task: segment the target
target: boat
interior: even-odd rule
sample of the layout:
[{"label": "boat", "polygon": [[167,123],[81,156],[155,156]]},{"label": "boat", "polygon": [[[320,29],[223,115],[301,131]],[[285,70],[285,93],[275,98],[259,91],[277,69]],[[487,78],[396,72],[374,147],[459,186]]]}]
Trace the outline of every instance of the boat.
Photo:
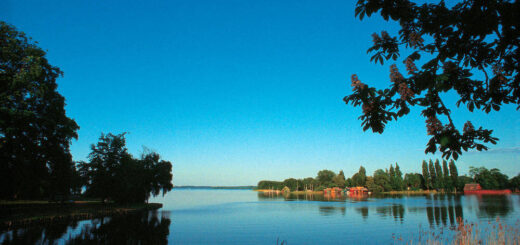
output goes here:
[{"label": "boat", "polygon": [[511,190],[507,189],[499,190],[486,190],[481,188],[480,184],[474,183],[469,183],[464,186],[464,194],[472,194],[491,195],[501,195],[510,194],[512,193]]}]

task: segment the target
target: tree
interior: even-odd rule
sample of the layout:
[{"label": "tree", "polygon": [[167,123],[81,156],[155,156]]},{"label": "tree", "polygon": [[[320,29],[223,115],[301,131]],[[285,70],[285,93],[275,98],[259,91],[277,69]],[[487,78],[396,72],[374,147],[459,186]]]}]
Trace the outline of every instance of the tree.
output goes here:
[{"label": "tree", "polygon": [[449,164],[449,168],[450,172],[451,182],[454,188],[457,188],[458,184],[458,173],[457,168],[454,161],[452,160],[450,160]]},{"label": "tree", "polygon": [[379,169],[375,171],[373,175],[374,185],[379,186],[381,190],[384,191],[391,191],[393,190],[391,185],[390,178],[389,174],[382,170],[383,169]]},{"label": "tree", "polygon": [[366,184],[366,171],[364,167],[362,166],[360,166],[358,173],[354,174],[352,177],[352,185],[355,186],[365,186]]},{"label": "tree", "polygon": [[80,171],[86,180],[86,192],[87,196],[98,197],[105,199],[111,199],[119,203],[143,202],[147,200],[151,195],[155,196],[161,193],[165,194],[173,188],[171,181],[173,176],[171,175],[172,165],[170,161],[161,160],[159,153],[151,152],[142,153],[141,159],[136,159],[127,151],[126,144],[125,133],[116,135],[110,133],[106,135],[102,134],[97,144],[91,146],[91,152],[89,155],[90,162],[80,164]]},{"label": "tree", "polygon": [[284,188],[285,186],[289,188],[291,190],[297,190],[298,181],[297,180],[293,178],[291,178],[284,180],[283,183]]},{"label": "tree", "polygon": [[418,190],[422,188],[423,186],[423,178],[420,174],[416,173],[406,173],[404,179],[404,184],[408,187],[409,187],[413,190]]},{"label": "tree", "polygon": [[449,175],[449,171],[447,163],[444,159],[442,163],[443,175],[443,181],[445,190],[450,190],[450,192],[453,188],[452,184],[451,183],[451,179]]},{"label": "tree", "polygon": [[431,182],[430,175],[428,169],[428,165],[426,161],[424,160],[423,159],[422,166],[422,171],[425,184],[425,188],[427,189],[431,189]]},{"label": "tree", "polygon": [[353,182],[351,178],[348,178],[345,182],[346,187],[353,187],[353,185],[354,187]]},{"label": "tree", "polygon": [[283,187],[283,183],[279,181],[275,181],[264,180],[260,181],[259,182],[257,185],[257,188],[260,189],[268,189],[281,190]]},{"label": "tree", "polygon": [[396,163],[395,171],[394,182],[394,187],[393,185],[394,190],[402,190],[403,186],[403,178],[402,173],[398,164]]},{"label": "tree", "polygon": [[316,180],[318,181],[319,185],[323,186],[324,187],[329,187],[333,185],[332,179],[337,175],[332,171],[330,170],[322,170],[318,172]]},{"label": "tree", "polygon": [[437,189],[443,189],[445,188],[444,183],[444,177],[441,166],[438,159],[435,162],[436,180],[437,185],[436,186]]},{"label": "tree", "polygon": [[344,173],[341,169],[338,175],[337,175],[333,178],[333,182],[336,186],[341,188],[345,188],[346,181],[345,178]]},{"label": "tree", "polygon": [[484,167],[480,167],[476,168],[474,167],[470,167],[470,174],[473,178],[475,182],[479,183],[483,189],[504,189],[508,187],[509,179],[506,175],[502,174],[499,169],[494,168],[490,170]]},{"label": "tree", "polygon": [[69,146],[72,139],[77,137],[78,126],[74,120],[65,115],[65,98],[58,93],[56,79],[63,74],[59,68],[49,64],[44,51],[22,32],[18,32],[16,28],[1,21],[0,23],[0,93],[0,198],[4,199],[21,198],[40,198],[44,196],[57,194],[66,195],[70,192],[73,167],[72,158],[69,151]]},{"label": "tree", "polygon": [[[471,113],[476,109],[488,113],[492,110],[498,111],[505,104],[515,104],[520,110],[520,51],[519,47],[520,25],[518,18],[520,1],[500,0],[478,1],[464,0],[450,8],[442,0],[437,4],[416,4],[408,0],[393,1],[381,0],[358,0],[355,15],[361,19],[378,12],[385,20],[391,19],[400,23],[399,37],[393,37],[384,30],[380,35],[373,33],[373,46],[367,50],[374,53],[371,60],[383,64],[384,60],[397,60],[400,56],[400,48],[405,47],[411,54],[403,58],[409,75],[406,79],[394,63],[390,69],[391,85],[386,89],[376,89],[361,82],[356,75],[352,75],[353,93],[344,98],[345,103],[363,107],[363,111],[361,117],[363,130],[372,129],[373,132],[382,133],[387,123],[407,115],[412,107],[422,107],[422,116],[426,118],[427,134],[431,136],[424,153],[442,152],[442,157],[447,159],[451,157],[456,160],[462,152],[473,148],[479,151],[489,149],[485,144],[496,144],[498,139],[492,136],[492,130],[474,127],[470,121],[465,122],[462,132],[456,127],[456,123],[451,116],[451,110],[446,106],[441,97],[444,93],[451,91],[457,94],[457,107],[465,105]],[[418,69],[416,62],[424,64]]]},{"label": "tree", "polygon": [[429,163],[429,170],[431,182],[431,187],[432,189],[436,189],[438,184],[437,183],[437,177],[434,165],[433,166],[433,162],[430,158]]},{"label": "tree", "polygon": [[509,180],[509,188],[514,191],[519,191],[520,189],[520,174],[518,174],[518,175],[514,177]]}]

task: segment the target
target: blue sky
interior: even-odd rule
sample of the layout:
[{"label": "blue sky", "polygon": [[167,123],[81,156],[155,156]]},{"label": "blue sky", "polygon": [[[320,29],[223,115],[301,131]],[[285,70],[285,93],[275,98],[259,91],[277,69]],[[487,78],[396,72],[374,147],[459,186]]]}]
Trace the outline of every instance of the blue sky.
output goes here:
[{"label": "blue sky", "polygon": [[[127,133],[127,144],[131,153],[139,156],[144,145],[173,162],[174,185],[252,185],[263,179],[282,180],[286,178],[315,176],[320,169],[343,170],[350,176],[363,164],[369,173],[379,168],[385,168],[397,161],[405,172],[420,171],[421,160],[438,157],[424,154],[427,138],[424,120],[417,109],[399,121],[390,123],[383,135],[362,131],[358,117],[362,109],[344,105],[342,98],[351,93],[350,75],[356,72],[362,82],[382,88],[389,84],[389,63],[383,66],[370,63],[366,51],[371,45],[371,33],[387,29],[392,36],[399,27],[376,16],[360,21],[354,18],[354,1],[251,1],[235,0],[213,1],[42,1],[9,0],[0,2],[0,17],[32,37],[48,54],[48,61],[64,70],[64,76],[58,80],[59,92],[66,97],[68,115],[80,125],[79,138],[72,143],[71,151],[75,160],[86,160],[91,144],[96,142],[102,132]],[[520,113],[512,106],[505,106],[500,112],[472,113],[454,107],[455,96],[448,94],[443,96],[454,111],[454,121],[460,127],[469,119],[475,124],[494,129],[500,140],[488,153],[467,153],[458,160],[459,172],[466,173],[469,166],[497,167],[510,176],[518,174],[520,159]]]}]

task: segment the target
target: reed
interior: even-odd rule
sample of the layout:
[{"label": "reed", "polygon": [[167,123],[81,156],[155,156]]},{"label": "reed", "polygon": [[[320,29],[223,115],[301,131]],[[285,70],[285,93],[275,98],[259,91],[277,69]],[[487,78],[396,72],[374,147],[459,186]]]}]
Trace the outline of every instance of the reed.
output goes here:
[{"label": "reed", "polygon": [[512,225],[503,224],[498,216],[494,222],[490,222],[482,228],[482,224],[472,223],[465,221],[459,217],[457,220],[457,226],[450,229],[454,230],[455,234],[452,238],[446,237],[443,230],[437,231],[425,231],[421,230],[416,237],[409,240],[406,240],[401,237],[393,237],[395,244],[404,244],[435,245],[443,244],[462,245],[475,245],[479,244],[486,245],[520,245],[520,225],[519,221]]}]

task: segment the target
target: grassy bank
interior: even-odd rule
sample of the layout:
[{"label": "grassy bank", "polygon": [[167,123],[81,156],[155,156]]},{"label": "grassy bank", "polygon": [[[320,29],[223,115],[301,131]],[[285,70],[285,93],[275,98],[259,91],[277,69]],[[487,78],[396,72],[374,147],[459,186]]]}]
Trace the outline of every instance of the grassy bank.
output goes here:
[{"label": "grassy bank", "polygon": [[80,201],[72,203],[51,203],[47,201],[0,201],[0,231],[13,229],[30,225],[36,225],[41,223],[58,222],[65,220],[79,220],[96,218],[111,215],[123,215],[132,212],[147,210],[155,210],[161,208],[162,204],[157,203],[139,204],[125,204],[103,203],[99,201]]}]

